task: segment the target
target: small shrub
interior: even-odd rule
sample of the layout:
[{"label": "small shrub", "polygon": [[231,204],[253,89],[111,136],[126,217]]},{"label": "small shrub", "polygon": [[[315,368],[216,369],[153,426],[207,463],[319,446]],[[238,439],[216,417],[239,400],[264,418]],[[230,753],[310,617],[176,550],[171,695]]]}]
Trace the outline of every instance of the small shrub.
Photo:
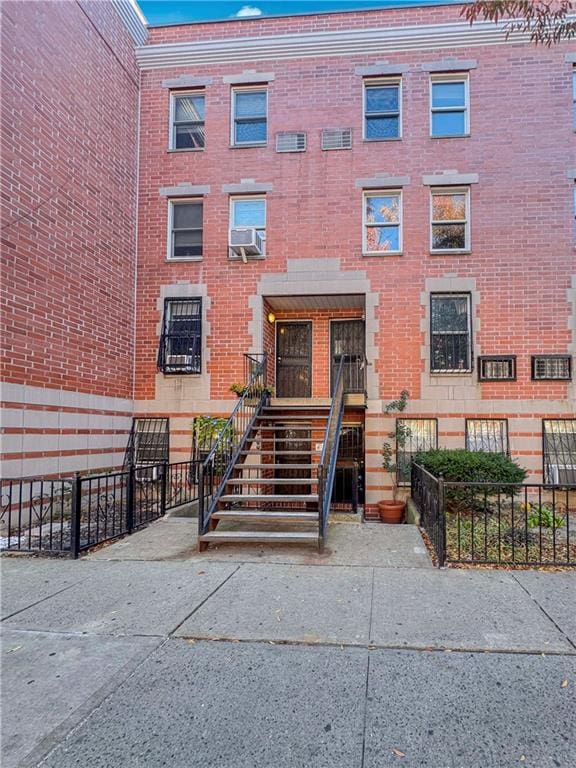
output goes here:
[{"label": "small shrub", "polygon": [[530,514],[528,515],[527,522],[529,528],[543,527],[546,528],[556,528],[564,526],[564,519],[554,514],[554,510],[545,504],[539,507],[532,504],[528,505]]},{"label": "small shrub", "polygon": [[478,451],[474,452],[461,449],[438,449],[416,454],[415,461],[436,477],[442,476],[446,481],[476,483],[501,483],[520,484],[525,480],[527,472],[508,457],[502,454]]}]

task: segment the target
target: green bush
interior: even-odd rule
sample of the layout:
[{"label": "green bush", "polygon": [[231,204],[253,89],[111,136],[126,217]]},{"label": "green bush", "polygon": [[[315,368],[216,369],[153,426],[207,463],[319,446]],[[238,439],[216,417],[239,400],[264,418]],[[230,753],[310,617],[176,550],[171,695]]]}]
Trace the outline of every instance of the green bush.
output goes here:
[{"label": "green bush", "polygon": [[441,476],[447,481],[477,483],[503,483],[520,484],[525,480],[527,472],[508,457],[502,454],[478,451],[474,452],[461,449],[438,449],[420,453],[415,456],[415,462],[437,477]]}]

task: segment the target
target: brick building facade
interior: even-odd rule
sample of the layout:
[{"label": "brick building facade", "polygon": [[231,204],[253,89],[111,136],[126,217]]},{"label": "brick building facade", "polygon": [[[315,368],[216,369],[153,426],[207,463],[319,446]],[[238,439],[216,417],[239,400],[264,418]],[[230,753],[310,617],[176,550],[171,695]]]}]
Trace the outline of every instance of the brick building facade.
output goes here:
[{"label": "brick building facade", "polygon": [[[104,414],[122,420],[134,414],[169,417],[172,459],[189,457],[193,416],[228,414],[236,401],[228,388],[243,377],[243,354],[268,352],[276,398],[327,402],[332,372],[341,353],[353,354],[357,389],[367,392],[346,415],[345,423],[360,430],[357,459],[362,464],[367,505],[389,494],[392,485],[381,469],[381,445],[394,423],[384,408],[405,389],[411,394],[405,415],[419,446],[476,447],[509,451],[536,481],[570,470],[572,459],[543,468],[543,430],[575,430],[576,276],[574,216],[575,140],[573,117],[574,51],[569,44],[537,49],[522,35],[506,42],[503,31],[490,23],[471,26],[459,19],[459,6],[395,9],[155,27],[133,57],[129,39],[118,19],[105,19],[102,4],[82,3],[80,9],[53,20],[56,34],[95,35],[94,24],[112,36],[114,55],[94,37],[89,53],[113,69],[107,79],[94,76],[94,97],[76,108],[105,107],[106,118],[76,126],[69,100],[77,94],[70,74],[64,130],[51,145],[63,184],[67,181],[67,143],[82,133],[92,185],[66,191],[83,227],[108,222],[97,251],[86,259],[86,241],[67,222],[61,233],[41,227],[19,213],[30,190],[10,196],[19,236],[13,234],[5,287],[19,298],[5,316],[14,340],[6,379],[11,448],[28,438],[21,407],[34,389],[41,433],[50,410],[91,412],[95,395]],[[44,294],[30,335],[30,296],[37,297],[37,280],[70,285],[54,306]],[[42,67],[34,100],[62,74],[37,58],[26,65]],[[260,245],[251,250],[229,249],[230,229],[246,230]],[[138,82],[140,86],[139,167],[137,189],[135,147]],[[10,98],[28,101],[21,85],[26,76],[15,72]],[[98,431],[112,436],[117,451],[125,438],[122,428]],[[15,167],[7,172],[10,184],[28,172]],[[46,215],[52,228],[62,225],[57,209]],[[136,283],[136,322],[133,326],[133,279]],[[26,142],[26,120],[15,145]],[[167,338],[176,327],[185,341]],[[9,33],[26,44],[24,30]],[[46,196],[37,188],[30,205]],[[21,472],[31,474],[27,454]],[[49,471],[39,462],[33,472]],[[138,197],[138,226],[133,212]]]}]

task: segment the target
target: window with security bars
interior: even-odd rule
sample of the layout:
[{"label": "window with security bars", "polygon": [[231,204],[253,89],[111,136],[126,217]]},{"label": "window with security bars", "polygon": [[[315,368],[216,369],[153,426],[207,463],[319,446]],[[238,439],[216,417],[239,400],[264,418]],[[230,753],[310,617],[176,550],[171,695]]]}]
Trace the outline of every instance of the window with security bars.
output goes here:
[{"label": "window with security bars", "polygon": [[205,145],[205,97],[203,93],[180,93],[172,95],[171,112],[171,126],[170,149],[203,149]]},{"label": "window with security bars", "polygon": [[158,367],[164,374],[201,374],[201,353],[202,349],[201,326],[201,298],[183,299],[177,299],[169,298],[165,300],[163,322],[158,359]]},{"label": "window with security bars", "polygon": [[169,216],[170,228],[168,252],[168,260],[176,260],[201,259],[203,254],[203,202],[199,200],[181,200],[169,202]]},{"label": "window with security bars", "polygon": [[480,381],[503,381],[516,379],[516,356],[480,356],[478,359],[478,377]]},{"label": "window with security bars", "polygon": [[548,485],[576,485],[576,419],[555,419],[553,420],[543,420],[543,459],[544,483]]},{"label": "window with security bars", "polygon": [[471,299],[470,294],[431,294],[431,363],[430,367],[432,373],[466,373],[472,370],[471,307]]},{"label": "window with security bars", "polygon": [[509,453],[508,440],[508,425],[506,419],[466,419],[465,428],[466,435],[465,440],[466,449],[475,452],[480,451],[503,454],[507,455]]},{"label": "window with security bars", "polygon": [[541,355],[539,356],[532,356],[532,380],[571,380],[571,357],[567,355]]},{"label": "window with security bars", "polygon": [[267,140],[267,90],[263,88],[234,89],[232,93],[233,107],[232,144],[236,146],[260,144],[266,144]]},{"label": "window with security bars", "polygon": [[400,138],[401,132],[401,89],[400,80],[396,79],[377,81],[367,81],[364,85],[364,139],[370,141],[380,141]]},{"label": "window with security bars", "polygon": [[399,484],[406,485],[410,483],[411,475],[411,466],[412,460],[417,453],[432,450],[438,447],[437,419],[402,418],[397,420],[396,426],[397,444],[397,456],[396,460],[397,470],[397,480]]}]

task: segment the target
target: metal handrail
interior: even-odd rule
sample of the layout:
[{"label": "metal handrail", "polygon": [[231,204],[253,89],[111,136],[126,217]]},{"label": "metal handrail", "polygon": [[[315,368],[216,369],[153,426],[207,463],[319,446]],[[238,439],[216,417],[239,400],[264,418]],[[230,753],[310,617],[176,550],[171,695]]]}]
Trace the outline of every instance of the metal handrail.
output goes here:
[{"label": "metal handrail", "polygon": [[347,355],[342,355],[337,371],[332,400],[318,471],[318,501],[319,523],[319,548],[323,547],[330,510],[336,469],[344,407],[344,396],[345,392],[343,370]]},{"label": "metal handrail", "polygon": [[264,405],[269,400],[269,392],[266,385],[267,353],[257,356],[245,355],[251,371],[249,381],[226,423],[220,431],[208,455],[199,467],[198,486],[199,507],[198,514],[198,527],[199,535],[205,534],[208,530],[211,518],[231,474],[256,420]]}]

